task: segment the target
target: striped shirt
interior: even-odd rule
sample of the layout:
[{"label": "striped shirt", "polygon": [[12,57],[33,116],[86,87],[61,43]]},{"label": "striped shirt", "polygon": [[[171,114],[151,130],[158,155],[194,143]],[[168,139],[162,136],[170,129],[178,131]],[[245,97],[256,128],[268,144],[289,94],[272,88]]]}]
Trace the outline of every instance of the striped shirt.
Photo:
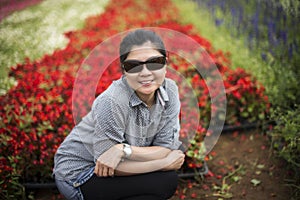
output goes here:
[{"label": "striped shirt", "polygon": [[163,84],[157,90],[155,94],[155,103],[149,109],[144,102],[140,100],[134,91],[127,83],[125,76],[115,81],[102,93],[94,101],[90,112],[84,117],[80,123],[76,125],[60,146],[57,151],[54,158],[54,168],[53,172],[57,180],[69,180],[76,179],[80,173],[94,166],[96,161],[100,155],[118,143],[127,143],[131,145],[140,147],[147,146],[160,146],[172,149],[178,149],[181,144],[179,140],[179,132],[180,128],[179,121],[180,104],[177,86],[173,80],[166,78]]}]

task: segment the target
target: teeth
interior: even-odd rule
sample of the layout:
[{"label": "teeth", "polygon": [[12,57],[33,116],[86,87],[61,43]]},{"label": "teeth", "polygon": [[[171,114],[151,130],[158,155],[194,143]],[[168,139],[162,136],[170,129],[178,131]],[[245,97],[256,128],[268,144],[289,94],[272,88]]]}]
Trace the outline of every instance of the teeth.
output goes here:
[{"label": "teeth", "polygon": [[143,81],[140,83],[145,84],[147,84],[151,82],[152,81]]}]

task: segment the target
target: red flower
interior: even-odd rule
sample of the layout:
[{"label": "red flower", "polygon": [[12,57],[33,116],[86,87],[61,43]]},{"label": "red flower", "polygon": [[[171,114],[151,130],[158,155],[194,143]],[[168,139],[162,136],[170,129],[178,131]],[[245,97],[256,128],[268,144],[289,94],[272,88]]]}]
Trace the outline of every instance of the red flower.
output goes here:
[{"label": "red flower", "polygon": [[[225,84],[228,105],[226,123],[230,124],[241,123],[238,121],[248,114],[248,119],[254,119],[259,114],[267,112],[269,105],[264,88],[248,73],[242,69],[233,70],[229,68],[230,64],[229,53],[225,53],[220,50],[215,51],[210,42],[197,33],[191,24],[183,25],[178,22],[178,10],[169,0],[162,1],[158,0],[146,1],[142,4],[138,1],[128,0],[121,1],[117,0],[112,0],[101,15],[87,18],[84,29],[65,33],[69,40],[68,45],[63,49],[54,51],[52,55],[45,55],[40,61],[31,61],[27,58],[25,63],[17,65],[10,73],[19,83],[5,95],[0,97],[0,118],[3,124],[0,128],[1,141],[0,150],[0,169],[1,188],[13,190],[11,174],[13,170],[22,181],[31,181],[30,178],[41,181],[50,177],[53,164],[53,158],[55,151],[74,125],[74,120],[80,119],[88,110],[94,98],[106,89],[112,82],[122,76],[118,61],[114,62],[104,71],[96,89],[96,94],[91,94],[84,88],[91,88],[97,80],[98,82],[97,71],[92,67],[92,73],[87,70],[83,72],[82,77],[76,79],[80,84],[80,95],[73,91],[73,86],[76,74],[85,58],[95,46],[109,37],[127,29],[148,26],[167,28],[184,34],[196,41],[203,49],[200,54],[192,54],[194,59],[202,68],[206,75],[204,78],[187,60],[171,53],[169,57],[170,61],[169,65],[188,80],[198,101],[199,110],[191,109],[182,110],[180,116],[182,128],[180,134],[180,138],[186,138],[191,132],[196,130],[195,144],[189,146],[191,154],[198,155],[187,160],[187,168],[202,167],[203,161],[198,158],[204,135],[209,135],[206,130],[212,114],[217,114],[218,107],[211,104],[211,98],[218,97],[220,84]],[[175,44],[173,38],[165,38],[172,49],[182,49],[192,52],[200,51],[194,46],[186,46],[183,38],[179,38]],[[99,56],[94,60],[87,63],[91,66],[108,63],[111,58],[102,56],[100,51]],[[191,102],[185,98],[186,88],[179,83],[180,97],[184,106],[188,107]],[[80,112],[76,113],[73,120],[72,106],[80,108]],[[224,82],[215,81],[215,77],[220,73]],[[76,102],[72,102],[72,95],[77,96]],[[207,176],[215,176],[210,170]],[[186,195],[181,193],[180,198],[185,199]],[[173,76],[176,80],[183,81],[177,76]],[[214,87],[215,91],[209,91],[209,87]],[[218,105],[225,99],[219,99]],[[214,64],[218,69],[211,68]],[[132,13],[140,13],[133,16]],[[207,155],[204,159],[210,159]],[[199,121],[197,115],[201,116]],[[44,174],[43,178],[39,174]]]}]

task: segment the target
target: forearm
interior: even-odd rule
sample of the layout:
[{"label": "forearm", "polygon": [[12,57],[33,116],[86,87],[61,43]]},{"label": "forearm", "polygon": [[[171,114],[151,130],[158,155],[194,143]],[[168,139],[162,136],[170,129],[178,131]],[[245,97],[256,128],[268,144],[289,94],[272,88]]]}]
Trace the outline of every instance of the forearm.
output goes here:
[{"label": "forearm", "polygon": [[[99,176],[111,176],[115,175],[120,176],[126,176],[138,174],[147,173],[160,170],[175,170],[180,168],[184,161],[184,154],[179,150],[166,150],[162,148],[156,147],[151,150],[155,149],[153,155],[148,153],[143,154],[143,151],[147,150],[150,151],[144,147],[137,148],[138,152],[142,151],[142,155],[147,155],[145,156],[140,156],[140,154],[133,155],[132,153],[129,158],[124,160],[125,161],[120,161],[124,153],[122,150],[122,144],[117,144],[104,153],[97,159],[95,169],[95,173]],[[166,151],[171,151],[167,156],[163,156],[163,158],[157,159],[152,158],[159,157],[157,153],[168,152]],[[130,160],[131,156],[146,159],[152,159],[154,160],[140,161]],[[162,152],[158,151],[161,150]]]},{"label": "forearm", "polygon": [[143,162],[147,161],[151,161],[165,158],[171,151],[170,149],[163,147],[157,146],[141,147],[131,146],[132,150],[132,153],[129,159],[133,161],[143,161]]},{"label": "forearm", "polygon": [[163,170],[166,164],[164,159],[153,160],[144,162],[128,160],[127,159],[122,162],[121,161],[115,170],[115,175],[118,176],[127,176],[139,174],[152,172],[155,171]]}]

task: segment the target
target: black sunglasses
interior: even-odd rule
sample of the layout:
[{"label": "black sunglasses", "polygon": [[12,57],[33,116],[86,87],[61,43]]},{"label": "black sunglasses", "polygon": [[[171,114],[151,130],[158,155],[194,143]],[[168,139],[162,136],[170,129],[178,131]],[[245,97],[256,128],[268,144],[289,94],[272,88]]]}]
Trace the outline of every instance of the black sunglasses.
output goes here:
[{"label": "black sunglasses", "polygon": [[143,69],[143,65],[146,64],[147,69],[151,71],[162,69],[165,65],[167,61],[166,62],[166,57],[162,56],[160,57],[153,57],[143,62],[144,61],[134,60],[125,60],[122,65],[124,69],[127,73],[137,73],[142,71]]}]

